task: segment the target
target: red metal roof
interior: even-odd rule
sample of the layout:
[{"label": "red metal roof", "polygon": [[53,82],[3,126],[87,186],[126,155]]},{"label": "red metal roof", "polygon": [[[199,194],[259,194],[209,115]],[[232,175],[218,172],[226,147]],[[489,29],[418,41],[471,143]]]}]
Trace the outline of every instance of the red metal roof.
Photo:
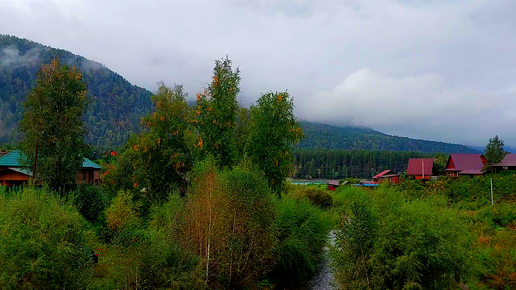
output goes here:
[{"label": "red metal roof", "polygon": [[516,154],[507,154],[502,161],[502,162],[496,164],[490,165],[493,166],[516,166]]},{"label": "red metal roof", "polygon": [[[447,168],[446,171],[461,171],[458,173],[462,173],[462,171],[475,172],[478,174],[481,174],[484,164],[481,159],[482,154],[451,154],[449,158],[453,160],[454,168]],[[465,175],[469,173],[464,172]],[[473,174],[472,172],[468,174]]]},{"label": "red metal roof", "polygon": [[433,169],[434,159],[432,158],[410,158],[408,164],[407,174],[410,175],[423,175],[423,172],[422,167],[424,163],[424,172],[425,176],[428,176],[433,175]]},{"label": "red metal roof", "polygon": [[375,179],[381,177],[386,174],[392,171],[390,170],[385,170],[372,177],[372,179]]},{"label": "red metal roof", "polygon": [[339,180],[330,180],[332,181],[328,181],[327,184],[328,185],[339,186]]}]

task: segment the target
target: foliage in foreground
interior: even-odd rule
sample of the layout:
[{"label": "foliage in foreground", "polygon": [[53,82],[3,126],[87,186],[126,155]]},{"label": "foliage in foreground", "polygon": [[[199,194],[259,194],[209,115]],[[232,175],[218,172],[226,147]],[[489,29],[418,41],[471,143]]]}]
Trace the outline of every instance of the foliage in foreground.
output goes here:
[{"label": "foliage in foreground", "polygon": [[341,207],[342,221],[337,232],[337,240],[332,252],[337,279],[342,289],[453,289],[468,273],[468,250],[469,241],[466,226],[457,211],[446,207],[446,203],[441,199],[416,200],[408,201],[397,193],[386,190],[379,190],[369,195],[365,192],[348,194],[344,191],[339,191],[348,201],[347,205]]},{"label": "foliage in foreground", "polygon": [[300,200],[285,195],[283,198],[276,200],[277,219],[276,217],[277,244],[275,250],[278,256],[277,264],[269,276],[271,280],[281,285],[298,285],[307,282],[318,270],[323,257],[323,250],[326,244],[331,223],[324,215],[322,210],[305,199]]},{"label": "foliage in foreground", "polygon": [[45,189],[39,190],[29,188],[9,196],[5,195],[0,195],[0,289],[59,289],[81,289],[87,286],[91,280],[93,268],[91,254],[87,249],[83,233],[83,220],[78,211],[69,204],[64,202]]}]

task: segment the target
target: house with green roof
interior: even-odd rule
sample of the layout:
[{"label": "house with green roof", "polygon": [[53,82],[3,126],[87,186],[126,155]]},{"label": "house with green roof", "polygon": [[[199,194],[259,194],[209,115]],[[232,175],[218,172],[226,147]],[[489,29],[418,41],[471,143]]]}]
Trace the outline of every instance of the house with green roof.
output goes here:
[{"label": "house with green roof", "polygon": [[[33,174],[32,169],[22,166],[20,162],[26,158],[20,150],[15,150],[1,157],[0,158],[0,185],[7,186],[16,186],[26,184]],[[87,158],[84,158],[82,166],[77,175],[77,183],[100,184],[100,166]]]}]

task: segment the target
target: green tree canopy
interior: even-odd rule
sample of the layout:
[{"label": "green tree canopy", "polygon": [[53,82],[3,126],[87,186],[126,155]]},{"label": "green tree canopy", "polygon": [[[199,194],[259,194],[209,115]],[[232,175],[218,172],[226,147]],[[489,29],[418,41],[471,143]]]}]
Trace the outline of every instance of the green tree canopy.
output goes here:
[{"label": "green tree canopy", "polygon": [[509,153],[504,150],[504,141],[502,140],[496,135],[494,138],[490,138],[485,150],[485,156],[489,165],[497,163],[502,161],[506,154],[508,154]]},{"label": "green tree canopy", "polygon": [[78,171],[82,165],[84,155],[88,149],[84,141],[85,127],[82,118],[85,112],[88,101],[86,94],[86,86],[78,69],[66,65],[62,65],[55,58],[50,64],[44,65],[37,75],[37,85],[28,95],[24,104],[25,110],[23,114],[23,119],[20,124],[20,129],[24,136],[20,147],[27,157],[25,161],[26,165],[32,168],[37,151],[37,175],[40,180],[55,188],[75,182]]},{"label": "green tree canopy", "polygon": [[193,122],[197,124],[200,134],[198,146],[204,153],[213,155],[218,166],[223,167],[233,166],[236,156],[236,149],[234,137],[234,127],[236,123],[236,116],[238,105],[236,98],[240,91],[239,84],[240,80],[239,69],[233,70],[231,61],[226,57],[225,59],[217,60],[215,65],[213,79],[207,90],[197,95],[197,109],[195,110],[196,116]]},{"label": "green tree canopy", "polygon": [[293,167],[292,157],[290,153],[291,146],[300,140],[303,136],[303,132],[293,113],[294,104],[292,99],[286,91],[279,93],[268,93],[261,96],[257,105],[251,108],[252,123],[250,133],[250,139],[247,152],[253,163],[263,170],[268,181],[275,192],[279,192],[282,187],[284,181],[289,175]]},{"label": "green tree canopy", "polygon": [[192,169],[193,161],[187,139],[189,128],[188,120],[191,111],[186,101],[187,94],[183,92],[183,87],[177,84],[173,89],[160,82],[158,93],[151,98],[156,107],[155,111],[142,119],[142,123],[151,130],[140,135],[132,149],[138,153],[138,159],[134,165],[136,182],[135,187],[145,187],[147,192],[159,198],[166,198],[174,185],[186,191],[186,173]]}]

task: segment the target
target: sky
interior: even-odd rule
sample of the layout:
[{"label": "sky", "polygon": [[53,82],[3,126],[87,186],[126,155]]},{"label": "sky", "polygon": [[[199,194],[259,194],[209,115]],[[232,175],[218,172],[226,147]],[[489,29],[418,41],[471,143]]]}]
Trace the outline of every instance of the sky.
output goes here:
[{"label": "sky", "polygon": [[486,0],[316,0],[186,0],[182,1],[132,0],[0,0],[0,34],[9,34],[70,51],[101,63],[123,76],[132,83],[154,91],[159,80],[169,85],[182,84],[192,97],[209,83],[215,61],[227,55],[241,71],[241,94],[238,100],[249,106],[265,92],[287,90],[294,98],[296,115],[300,119],[339,125],[367,126],[388,134],[485,147],[489,138],[499,135],[507,146],[516,147],[516,16],[516,1]]}]

